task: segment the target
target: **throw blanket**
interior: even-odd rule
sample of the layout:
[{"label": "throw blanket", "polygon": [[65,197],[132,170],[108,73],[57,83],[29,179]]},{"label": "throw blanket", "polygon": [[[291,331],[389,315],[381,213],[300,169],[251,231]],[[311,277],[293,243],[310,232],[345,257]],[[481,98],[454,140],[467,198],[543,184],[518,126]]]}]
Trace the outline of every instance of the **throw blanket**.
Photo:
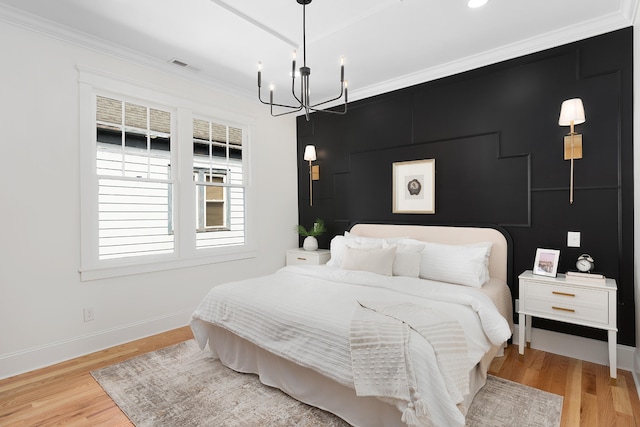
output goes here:
[{"label": "throw blanket", "polygon": [[458,401],[469,392],[468,361],[467,347],[464,333],[459,323],[445,312],[407,302],[403,303],[392,303],[376,301],[358,301],[362,309],[356,310],[351,322],[350,333],[351,356],[355,390],[358,396],[372,396],[399,399],[407,402],[407,408],[402,415],[402,421],[411,426],[419,424],[418,418],[424,417],[426,423],[432,423],[428,413],[427,407],[418,390],[417,382],[409,353],[409,328],[413,329],[430,343],[433,348],[448,391],[454,401]]}]

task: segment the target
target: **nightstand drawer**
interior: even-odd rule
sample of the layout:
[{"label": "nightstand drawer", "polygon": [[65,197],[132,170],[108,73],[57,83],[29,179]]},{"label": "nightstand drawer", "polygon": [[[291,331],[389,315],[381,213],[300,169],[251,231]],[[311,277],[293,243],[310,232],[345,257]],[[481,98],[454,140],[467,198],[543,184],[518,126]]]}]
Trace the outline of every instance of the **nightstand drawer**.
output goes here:
[{"label": "nightstand drawer", "polygon": [[607,290],[601,290],[587,289],[574,286],[551,285],[533,282],[526,283],[526,294],[527,298],[538,299],[545,300],[555,304],[575,305],[599,308],[606,310],[609,304],[608,298],[609,294]]},{"label": "nightstand drawer", "polygon": [[572,303],[569,301],[551,301],[548,299],[545,300],[528,297],[526,300],[526,307],[522,308],[533,315],[539,314],[543,316],[547,315],[553,317],[561,317],[567,319],[571,319],[575,321],[581,321],[600,324],[607,325],[609,321],[608,307],[585,306]]},{"label": "nightstand drawer", "polygon": [[308,251],[301,249],[293,249],[287,251],[286,258],[286,265],[321,265],[326,263],[330,258],[330,251],[325,249],[321,249],[314,251]]}]

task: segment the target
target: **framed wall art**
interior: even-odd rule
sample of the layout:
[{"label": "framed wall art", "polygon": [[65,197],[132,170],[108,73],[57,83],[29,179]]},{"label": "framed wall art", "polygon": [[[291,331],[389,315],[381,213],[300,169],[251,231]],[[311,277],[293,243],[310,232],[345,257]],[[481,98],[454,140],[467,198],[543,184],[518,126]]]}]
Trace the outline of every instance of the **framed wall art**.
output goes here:
[{"label": "framed wall art", "polygon": [[420,160],[399,162],[393,162],[393,213],[428,214],[435,214],[435,159]]},{"label": "framed wall art", "polygon": [[560,250],[537,248],[536,253],[533,269],[533,274],[548,276],[552,277],[556,277],[560,253]]}]

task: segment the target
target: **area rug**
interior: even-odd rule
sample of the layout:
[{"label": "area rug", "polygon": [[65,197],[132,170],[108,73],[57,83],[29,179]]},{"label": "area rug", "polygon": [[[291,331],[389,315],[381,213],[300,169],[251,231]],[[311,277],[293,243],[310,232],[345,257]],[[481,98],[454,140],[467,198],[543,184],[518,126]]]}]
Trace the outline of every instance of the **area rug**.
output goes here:
[{"label": "area rug", "polygon": [[[346,422],[331,414],[297,401],[280,391],[262,384],[255,375],[237,373],[223,366],[206,351],[201,351],[193,339],[90,373],[136,426],[207,426],[230,427],[261,426],[339,427],[348,426]],[[491,376],[487,383],[476,397],[467,414],[467,426],[482,426],[559,427],[563,397]]]}]

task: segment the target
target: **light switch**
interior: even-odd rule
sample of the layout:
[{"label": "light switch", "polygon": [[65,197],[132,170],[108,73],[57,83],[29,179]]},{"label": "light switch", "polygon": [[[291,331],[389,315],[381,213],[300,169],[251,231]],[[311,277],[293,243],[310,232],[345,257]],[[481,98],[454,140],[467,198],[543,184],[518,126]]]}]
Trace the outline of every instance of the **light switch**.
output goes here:
[{"label": "light switch", "polygon": [[580,232],[575,232],[569,231],[567,235],[567,246],[570,247],[580,247],[580,238],[581,240]]}]

